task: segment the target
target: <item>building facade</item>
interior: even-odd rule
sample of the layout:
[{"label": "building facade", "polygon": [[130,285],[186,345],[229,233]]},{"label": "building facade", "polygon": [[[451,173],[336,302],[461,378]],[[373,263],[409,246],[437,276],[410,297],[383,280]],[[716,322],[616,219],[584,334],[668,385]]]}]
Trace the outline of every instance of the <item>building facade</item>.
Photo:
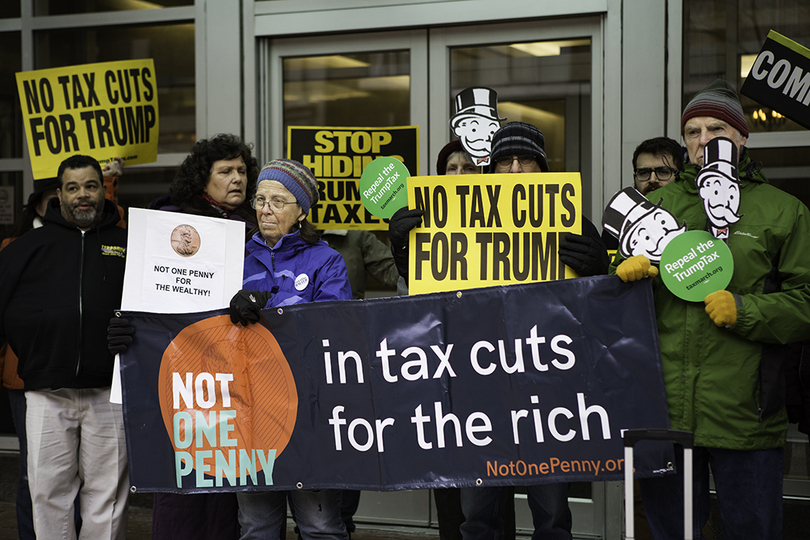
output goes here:
[{"label": "building facade", "polygon": [[[419,126],[419,169],[411,174],[432,174],[439,149],[451,139],[452,97],[468,86],[486,86],[498,91],[500,116],[535,124],[544,131],[551,171],[580,171],[584,183],[583,211],[598,224],[604,207],[615,191],[632,184],[631,154],[640,141],[664,134],[680,141],[681,110],[695,92],[721,77],[740,87],[770,28],[810,47],[810,4],[801,0],[578,0],[571,2],[548,0],[332,0],[6,0],[0,7],[0,228],[6,237],[33,187],[14,76],[15,72],[99,62],[153,57],[158,81],[160,136],[156,163],[127,168],[119,186],[119,202],[125,207],[142,207],[167,190],[175,171],[195,140],[223,132],[237,133],[254,145],[260,162],[285,155],[287,126]],[[810,203],[810,132],[744,97],[743,104],[751,132],[748,146],[773,183]],[[576,484],[570,493],[577,537],[621,538],[621,486],[617,483]],[[436,525],[428,491],[364,495],[358,520],[419,526]],[[810,499],[807,438],[791,429],[786,459],[785,494],[790,501]],[[518,503],[518,529],[532,528],[527,506]],[[3,435],[2,448],[12,448],[16,439]]]}]

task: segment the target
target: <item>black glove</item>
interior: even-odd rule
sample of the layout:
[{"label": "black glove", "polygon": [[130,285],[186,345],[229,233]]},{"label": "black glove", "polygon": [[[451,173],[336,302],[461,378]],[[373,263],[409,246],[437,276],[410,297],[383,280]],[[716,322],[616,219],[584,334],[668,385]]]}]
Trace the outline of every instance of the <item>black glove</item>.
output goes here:
[{"label": "black glove", "polygon": [[107,340],[108,340],[108,349],[113,355],[125,352],[129,345],[133,340],[134,328],[129,324],[128,320],[118,317],[114,317],[109,320]]},{"label": "black glove", "polygon": [[398,210],[389,220],[389,238],[393,255],[398,272],[403,278],[407,279],[408,275],[408,238],[410,230],[421,224],[424,211],[417,209],[409,209],[405,207]]},{"label": "black glove", "polygon": [[258,322],[261,317],[260,310],[264,308],[267,303],[272,296],[272,291],[246,290],[242,289],[235,294],[230,303],[230,318],[233,324],[241,323],[245,326]]},{"label": "black glove", "polygon": [[575,271],[581,276],[590,276],[607,274],[610,262],[609,256],[603,242],[594,238],[576,234],[568,233],[560,243],[559,252],[560,260]]}]

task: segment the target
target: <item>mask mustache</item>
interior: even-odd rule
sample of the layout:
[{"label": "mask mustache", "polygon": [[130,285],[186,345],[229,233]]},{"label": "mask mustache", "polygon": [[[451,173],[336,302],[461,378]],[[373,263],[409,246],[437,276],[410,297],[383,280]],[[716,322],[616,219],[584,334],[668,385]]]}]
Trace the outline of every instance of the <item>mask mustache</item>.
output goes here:
[{"label": "mask mustache", "polygon": [[713,206],[709,205],[711,212],[711,217],[713,220],[720,219],[724,220],[724,223],[733,224],[739,221],[741,215],[739,215],[733,210],[726,205],[719,205]]}]

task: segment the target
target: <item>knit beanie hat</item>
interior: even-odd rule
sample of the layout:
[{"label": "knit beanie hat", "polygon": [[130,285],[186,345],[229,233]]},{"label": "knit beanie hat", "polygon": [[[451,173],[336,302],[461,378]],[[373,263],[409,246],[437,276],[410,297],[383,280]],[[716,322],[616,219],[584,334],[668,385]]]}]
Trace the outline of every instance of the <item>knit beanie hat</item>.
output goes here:
[{"label": "knit beanie hat", "polygon": [[526,155],[535,156],[543,172],[549,171],[546,154],[544,150],[544,137],[542,132],[533,125],[521,122],[510,122],[503,126],[493,134],[491,143],[490,166],[490,172],[494,172],[496,161],[502,157]]},{"label": "knit beanie hat", "polygon": [[684,110],[682,118],[682,131],[687,121],[691,118],[705,116],[721,119],[736,129],[745,137],[749,137],[749,131],[743,110],[737,93],[731,85],[725,80],[717,79],[707,87],[696,94]]},{"label": "knit beanie hat", "polygon": [[437,158],[436,171],[436,175],[445,175],[446,173],[447,162],[451,154],[460,151],[465,151],[460,140],[453,140],[444,146],[441,150]]},{"label": "knit beanie hat", "polygon": [[309,211],[310,207],[319,201],[317,180],[308,168],[298,161],[286,159],[276,159],[265,164],[258,177],[257,186],[264,180],[274,180],[279,182],[287,188],[294,196],[306,215]]}]

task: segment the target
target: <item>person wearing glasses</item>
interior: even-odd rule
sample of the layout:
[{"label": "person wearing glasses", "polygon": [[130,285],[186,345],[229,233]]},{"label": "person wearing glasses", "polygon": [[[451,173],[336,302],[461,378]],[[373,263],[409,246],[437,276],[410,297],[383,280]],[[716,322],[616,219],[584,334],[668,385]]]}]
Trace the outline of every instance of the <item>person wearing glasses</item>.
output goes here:
[{"label": "person wearing glasses", "polygon": [[684,169],[683,150],[679,143],[667,137],[657,137],[643,141],[635,150],[632,159],[634,174],[634,187],[645,196],[676,179],[678,174]]},{"label": "person wearing glasses", "polygon": [[[307,221],[308,211],[319,199],[317,181],[308,168],[295,160],[277,159],[267,163],[260,172],[253,205],[260,230],[247,242],[243,287],[230,302],[230,316],[234,324],[248,325],[259,321],[261,309],[311,302],[353,299],[346,266],[341,255],[321,239],[313,224]],[[284,538],[288,495],[292,512],[303,540],[317,539],[348,540],[348,534],[341,516],[341,489],[323,489],[313,491],[300,490],[288,491],[241,492],[237,494],[242,540]]]},{"label": "person wearing glasses", "polygon": [[[519,122],[510,122],[493,134],[491,151],[490,172],[498,174],[511,173],[538,173],[550,171],[544,147],[544,137],[542,131],[530,124]],[[460,529],[465,540],[503,537],[505,507],[509,495],[507,487],[475,487],[461,489],[461,501],[465,520]],[[571,539],[572,517],[568,502],[568,482],[556,483],[526,486],[529,504],[535,529],[532,538],[539,539]],[[582,235],[568,233],[560,243],[559,252],[560,259],[582,276],[606,274],[609,264],[607,251],[596,228],[588,219],[583,217]]]},{"label": "person wearing glasses", "polygon": [[[536,126],[521,122],[510,122],[502,127],[493,135],[491,150],[490,172],[498,174],[509,173],[527,173],[550,172],[546,154],[544,148],[544,135]],[[583,216],[582,221],[582,234],[569,233],[560,241],[559,252],[560,260],[582,277],[607,274],[610,261],[606,248],[597,229],[589,219]]]},{"label": "person wearing glasses", "polygon": [[[677,179],[684,166],[683,149],[678,142],[667,137],[657,137],[643,141],[638,145],[634,152],[632,160],[633,169],[634,187],[645,196]],[[607,231],[603,229],[602,239],[612,255],[618,248],[618,239]]]}]

